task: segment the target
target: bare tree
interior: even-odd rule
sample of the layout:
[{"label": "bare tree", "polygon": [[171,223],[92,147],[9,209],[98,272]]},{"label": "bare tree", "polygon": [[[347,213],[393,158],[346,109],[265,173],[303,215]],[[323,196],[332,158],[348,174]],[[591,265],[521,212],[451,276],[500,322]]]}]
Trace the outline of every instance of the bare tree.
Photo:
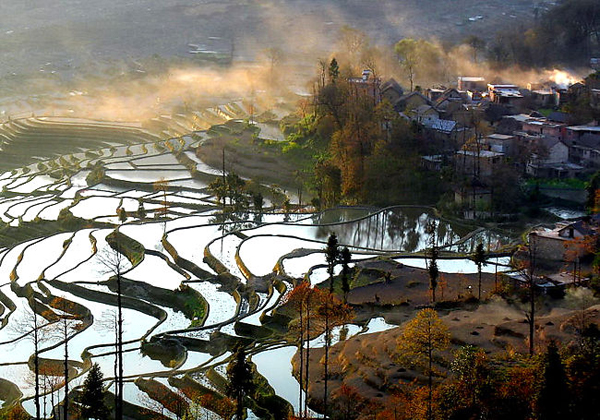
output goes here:
[{"label": "bare tree", "polygon": [[50,339],[50,335],[45,328],[51,323],[40,316],[37,311],[44,306],[40,304],[32,297],[28,298],[29,307],[25,307],[23,318],[12,324],[12,328],[15,333],[19,335],[21,339],[26,339],[32,342],[34,349],[34,354],[29,358],[29,363],[33,362],[33,367],[35,394],[34,400],[36,411],[36,420],[41,419],[40,393],[41,387],[40,363],[39,359],[40,345]]},{"label": "bare tree", "polygon": [[103,311],[101,318],[96,322],[108,331],[115,331],[115,339],[114,346],[115,358],[113,368],[113,373],[115,380],[114,382],[115,388],[114,394],[117,395],[118,382],[116,379],[118,376],[118,353],[119,349],[117,335],[118,337],[118,320],[117,311],[113,310]]},{"label": "bare tree", "polygon": [[[125,255],[122,246],[117,239],[112,243],[110,248],[106,248],[104,252],[98,255],[98,259],[105,269],[104,274],[112,274],[116,281],[117,309],[116,334],[116,373],[115,380],[116,384],[115,407],[115,419],[121,420],[123,416],[123,320],[121,282],[123,273],[129,268],[130,264]],[[118,227],[115,231],[115,238],[118,238]]]},{"label": "bare tree", "polygon": [[80,321],[78,317],[73,314],[73,309],[69,308],[69,301],[63,297],[60,298],[60,307],[63,312],[57,325],[57,329],[56,333],[59,339],[63,341],[64,349],[64,358],[63,362],[64,374],[64,388],[63,419],[68,420],[69,416],[69,357],[68,346],[70,337],[78,328]]},{"label": "bare tree", "polygon": [[528,303],[529,305],[525,312],[526,319],[529,327],[529,354],[534,355],[535,327],[536,305],[535,299],[536,297],[536,277],[535,273],[537,264],[537,247],[538,238],[536,232],[531,232],[529,235],[529,242],[528,246],[524,248],[521,262],[519,263],[518,270],[520,275],[524,281],[528,294]]}]

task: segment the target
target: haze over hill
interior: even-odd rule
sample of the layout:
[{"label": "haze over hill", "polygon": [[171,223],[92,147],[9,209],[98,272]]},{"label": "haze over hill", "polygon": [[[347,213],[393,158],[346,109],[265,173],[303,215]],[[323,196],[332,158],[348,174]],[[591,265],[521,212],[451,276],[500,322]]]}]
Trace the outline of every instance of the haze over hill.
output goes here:
[{"label": "haze over hill", "polygon": [[[0,27],[0,119],[37,115],[72,115],[113,120],[139,120],[162,114],[169,114],[239,99],[267,101],[267,108],[283,93],[273,91],[273,86],[281,86],[288,92],[307,93],[307,81],[316,75],[318,59],[327,59],[340,48],[340,34],[343,28],[353,28],[365,34],[373,44],[385,47],[384,54],[388,64],[394,61],[392,45],[404,36],[432,39],[441,44],[459,42],[469,35],[491,39],[497,31],[533,19],[536,14],[546,9],[546,3],[529,0],[488,1],[462,0],[419,0],[366,2],[355,0],[271,0],[267,1],[245,0],[202,1],[179,0],[162,1],[154,0],[100,0],[91,2],[80,0],[22,0],[2,3]],[[265,53],[269,49],[277,51],[277,77],[273,77],[273,63]],[[381,72],[385,77],[394,76],[402,82],[402,75],[388,67]],[[296,97],[285,101],[295,104]]]},{"label": "haze over hill", "polygon": [[69,75],[83,63],[116,59],[134,59],[155,54],[163,56],[189,56],[189,43],[200,47],[227,50],[234,46],[234,60],[252,60],[261,49],[277,46],[289,54],[305,53],[316,56],[328,52],[340,28],[347,25],[363,30],[377,42],[390,44],[405,36],[433,37],[442,40],[459,40],[470,32],[483,36],[493,34],[496,29],[533,16],[537,2],[533,0],[482,1],[468,0],[386,1],[368,2],[355,0],[339,1],[328,0],[274,1],[222,0],[216,1],[100,0],[91,2],[79,0],[25,0],[3,2],[0,32],[0,74],[40,71]]}]

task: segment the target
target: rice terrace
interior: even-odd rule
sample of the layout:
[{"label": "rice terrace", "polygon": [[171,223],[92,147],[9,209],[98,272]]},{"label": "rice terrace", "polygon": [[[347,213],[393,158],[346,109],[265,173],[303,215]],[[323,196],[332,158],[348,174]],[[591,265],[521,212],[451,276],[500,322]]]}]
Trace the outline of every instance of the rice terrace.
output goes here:
[{"label": "rice terrace", "polygon": [[375,420],[548,419],[597,419],[600,355],[600,8],[595,0],[417,1],[297,0],[93,0],[1,0],[3,17],[0,27],[0,420],[159,419]]},{"label": "rice terrace", "polygon": [[[411,266],[410,254],[424,250],[428,243],[427,222],[437,219],[429,209],[407,208],[376,209],[352,208],[332,210],[321,213],[285,212],[273,204],[283,192],[264,185],[266,207],[238,221],[219,221],[220,203],[209,191],[208,184],[223,175],[220,169],[210,167],[198,158],[195,151],[212,138],[255,128],[246,124],[243,104],[231,104],[218,111],[229,119],[207,131],[192,131],[179,137],[163,139],[157,127],[175,125],[173,121],[162,122],[151,130],[130,124],[55,117],[36,117],[7,121],[1,128],[4,172],[0,178],[4,194],[0,205],[3,228],[0,272],[11,280],[1,286],[3,362],[0,367],[2,393],[5,406],[19,402],[28,413],[35,413],[34,390],[31,374],[34,343],[31,339],[28,320],[37,313],[39,325],[39,358],[45,372],[41,392],[45,416],[62,398],[61,367],[67,345],[71,386],[81,383],[81,376],[95,361],[110,378],[115,358],[114,328],[110,321],[116,311],[115,274],[122,276],[126,414],[134,419],[164,404],[171,394],[177,396],[191,387],[210,395],[223,395],[224,370],[236,342],[255,343],[251,352],[259,375],[271,375],[277,385],[264,384],[268,402],[254,401],[255,414],[272,410],[273,398],[284,413],[297,403],[298,384],[292,375],[291,359],[296,350],[295,340],[285,328],[290,318],[278,309],[286,292],[304,277],[314,284],[327,280],[326,263],[322,251],[329,233],[336,230],[342,243],[351,248],[356,262],[386,256]],[[502,247],[501,238],[479,229],[474,232],[440,221],[441,241],[450,251],[471,252],[476,240],[495,238],[492,247]],[[384,313],[365,313],[346,335],[364,334],[395,327],[382,319]],[[473,262],[448,259],[448,270],[475,272]],[[55,333],[64,313],[70,315],[67,336]],[[275,355],[284,360],[275,372],[270,365]],[[118,248],[126,258],[112,259]],[[176,124],[184,132],[185,121]],[[358,298],[361,287],[352,290]],[[422,265],[422,257],[411,264]],[[319,347],[318,336],[311,345]],[[32,157],[32,153],[53,158]]]}]

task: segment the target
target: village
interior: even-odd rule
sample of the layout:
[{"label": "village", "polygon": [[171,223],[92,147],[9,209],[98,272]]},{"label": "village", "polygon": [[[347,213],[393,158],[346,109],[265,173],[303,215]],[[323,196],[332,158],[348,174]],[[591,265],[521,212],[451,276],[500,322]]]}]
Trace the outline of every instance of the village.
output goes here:
[{"label": "village", "polygon": [[[600,115],[600,73],[597,61],[593,59],[590,64],[597,71],[578,82],[563,72],[555,71],[555,80],[533,81],[524,86],[505,82],[490,81],[478,76],[460,76],[453,86],[417,87],[408,93],[393,78],[383,82],[368,70],[363,71],[362,77],[348,79],[349,84],[362,94],[371,97],[377,103],[388,101],[401,118],[411,123],[420,134],[419,140],[426,143],[425,149],[434,152],[420,156],[422,168],[442,174],[447,170],[452,173],[453,207],[458,217],[491,221],[503,220],[520,209],[510,203],[514,190],[528,188],[527,193],[535,198],[543,196],[580,210],[586,208],[588,216],[582,211],[568,212],[566,219],[551,225],[533,226],[527,236],[543,274],[536,275],[536,283],[543,290],[562,289],[566,286],[588,281],[597,262],[591,262],[597,249],[600,224],[596,212],[598,197],[594,174],[600,169],[600,126],[594,117]],[[525,281],[522,275],[513,275],[512,279],[519,283]]]}]

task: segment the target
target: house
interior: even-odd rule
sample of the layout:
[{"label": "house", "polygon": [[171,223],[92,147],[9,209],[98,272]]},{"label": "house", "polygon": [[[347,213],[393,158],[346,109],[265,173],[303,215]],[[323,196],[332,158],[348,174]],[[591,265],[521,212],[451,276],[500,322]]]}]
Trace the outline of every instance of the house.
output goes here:
[{"label": "house", "polygon": [[422,122],[425,132],[429,135],[431,139],[440,143],[439,146],[440,150],[452,151],[456,150],[459,140],[466,128],[459,125],[456,121],[441,119],[427,119]]},{"label": "house", "polygon": [[423,105],[431,105],[431,103],[428,98],[427,98],[419,92],[414,91],[409,93],[402,96],[397,102],[395,109],[399,112],[406,112],[416,108]]},{"label": "house", "polygon": [[510,84],[488,84],[488,94],[491,101],[495,103],[504,104],[514,106],[518,106],[521,102],[523,98],[522,94],[519,90],[518,86]]},{"label": "house", "polygon": [[395,106],[404,93],[403,88],[392,78],[380,85],[380,92],[382,100],[386,100],[393,106]]},{"label": "house", "polygon": [[361,77],[355,78],[349,78],[348,82],[353,94],[357,96],[366,96],[372,98],[373,102],[375,105],[381,102],[381,90],[380,92],[381,79],[373,76],[370,70],[363,70]]},{"label": "house", "polygon": [[[535,136],[550,137],[563,140],[567,137],[567,127],[565,123],[548,119],[537,113],[521,114],[503,116],[502,120],[498,125],[500,131],[505,134],[512,132],[523,132]],[[556,113],[555,118],[563,118],[563,113]]]},{"label": "house", "polygon": [[534,247],[537,258],[556,261],[566,261],[585,256],[590,252],[585,243],[592,240],[598,235],[597,230],[587,223],[582,220],[572,222],[564,223],[558,223],[551,229],[547,229],[543,228],[532,231],[529,235],[529,241]]},{"label": "house", "polygon": [[572,142],[569,152],[569,158],[570,160],[587,168],[592,168],[596,169],[600,168],[600,139],[596,136],[588,134],[584,134],[577,140]]},{"label": "house", "polygon": [[444,111],[452,104],[465,104],[469,102],[469,99],[467,95],[460,93],[457,89],[451,88],[445,91],[435,100],[434,105],[437,109]]},{"label": "house", "polygon": [[547,162],[567,162],[569,157],[569,147],[563,142],[553,137],[540,137],[538,141],[538,158],[540,158]]},{"label": "house", "polygon": [[584,136],[589,139],[593,139],[600,142],[600,126],[596,125],[580,125],[578,126],[572,126],[566,127],[565,134],[565,141],[569,144],[578,144]]},{"label": "house", "polygon": [[491,208],[492,198],[492,193],[490,189],[476,185],[472,185],[474,186],[457,189],[454,192],[455,203],[459,205],[465,210],[464,215],[465,219],[475,219],[480,214],[482,214]]},{"label": "house", "polygon": [[585,169],[583,166],[569,162],[547,162],[536,160],[531,160],[527,163],[526,172],[530,175],[539,178],[559,179],[574,178]]},{"label": "house", "polygon": [[433,171],[440,171],[444,162],[444,156],[440,154],[438,155],[429,155],[421,157],[421,165],[426,169]]},{"label": "house", "polygon": [[429,100],[433,103],[440,97],[441,97],[444,92],[446,89],[442,87],[434,87],[426,89],[425,93]]},{"label": "house", "polygon": [[[564,289],[568,283],[572,283],[573,275],[565,273],[560,273],[549,276],[533,276],[532,278],[534,287],[543,294],[546,294],[560,298],[564,296]],[[513,286],[521,288],[527,288],[530,280],[529,276],[523,272],[514,272],[510,273],[503,273],[503,276],[512,282]],[[565,280],[570,279],[570,282]]]},{"label": "house", "polygon": [[565,136],[566,124],[549,121],[545,118],[541,117],[535,118],[530,118],[522,123],[522,130],[530,134],[537,134],[542,135],[546,137],[551,137],[557,139],[563,139]]},{"label": "house", "polygon": [[484,97],[481,91],[469,90],[467,90],[466,93],[471,103],[477,103],[481,102],[484,98]]},{"label": "house", "polygon": [[408,115],[410,116],[412,120],[416,121],[418,123],[423,124],[427,121],[439,120],[440,115],[437,109],[429,105],[425,104],[418,107],[408,111]]},{"label": "house", "polygon": [[558,88],[557,92],[559,96],[559,106],[572,102],[576,100],[582,96],[587,94],[588,87],[584,83],[580,82],[576,82],[567,88]]},{"label": "house", "polygon": [[530,97],[533,102],[537,107],[541,107],[546,108],[555,107],[559,105],[560,97],[559,93],[555,89],[551,88],[541,88],[530,90]]},{"label": "house", "polygon": [[504,161],[505,157],[504,153],[497,152],[486,150],[475,151],[471,150],[461,150],[455,153],[455,165],[458,173],[468,176],[472,176],[477,179],[483,179],[492,177],[495,171]]},{"label": "house", "polygon": [[568,124],[569,118],[569,114],[564,112],[557,111],[553,111],[548,115],[547,120],[552,122],[564,124]]},{"label": "house", "polygon": [[495,152],[499,152],[504,154],[508,157],[513,156],[516,152],[516,137],[513,135],[496,134],[492,134],[487,136],[483,140],[483,144],[490,150]]},{"label": "house", "polygon": [[485,77],[480,77],[458,76],[458,82],[457,86],[459,91],[465,91],[480,92],[486,90]]},{"label": "house", "polygon": [[558,178],[558,179],[575,177],[578,173],[582,172],[584,168],[580,165],[569,162],[569,147],[563,142],[555,138],[549,137],[539,137],[534,145],[535,151],[527,164],[526,169],[527,174],[535,177],[546,178]]}]

